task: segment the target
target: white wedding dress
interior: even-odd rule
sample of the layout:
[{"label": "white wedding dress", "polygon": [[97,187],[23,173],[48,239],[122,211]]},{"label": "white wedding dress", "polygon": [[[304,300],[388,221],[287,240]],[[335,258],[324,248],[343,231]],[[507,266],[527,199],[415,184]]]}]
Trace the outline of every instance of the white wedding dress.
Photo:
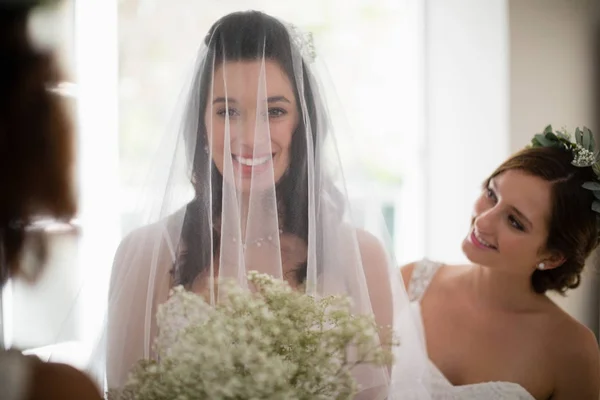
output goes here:
[{"label": "white wedding dress", "polygon": [[[477,400],[481,399],[492,400],[510,399],[513,400],[536,400],[525,388],[518,384],[510,382],[489,382],[456,386],[452,385],[439,369],[431,361],[431,387],[433,400],[448,400],[452,399],[471,400]],[[424,342],[425,338],[421,312],[420,302],[432,279],[440,266],[440,264],[427,260],[422,260],[415,267],[412,274],[408,290],[408,294],[411,301],[412,310],[416,318],[420,323],[421,334]]]}]

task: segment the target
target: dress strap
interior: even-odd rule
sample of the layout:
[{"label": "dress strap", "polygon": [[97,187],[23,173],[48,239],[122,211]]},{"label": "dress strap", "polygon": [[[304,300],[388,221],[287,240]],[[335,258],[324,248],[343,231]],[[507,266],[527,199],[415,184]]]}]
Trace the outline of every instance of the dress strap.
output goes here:
[{"label": "dress strap", "polygon": [[413,270],[408,288],[408,294],[410,301],[420,301],[438,269],[441,267],[441,264],[427,259],[423,259],[416,264]]}]

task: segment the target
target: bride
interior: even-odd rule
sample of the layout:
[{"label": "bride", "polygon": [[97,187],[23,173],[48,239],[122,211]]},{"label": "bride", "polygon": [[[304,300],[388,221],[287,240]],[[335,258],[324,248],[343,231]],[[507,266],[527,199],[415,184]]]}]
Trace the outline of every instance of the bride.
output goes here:
[{"label": "bride", "polygon": [[169,133],[161,150],[162,156],[150,178],[151,187],[145,200],[151,204],[147,225],[135,231],[123,240],[116,254],[111,281],[108,321],[107,380],[109,388],[123,386],[128,371],[137,359],[154,357],[152,344],[157,332],[155,316],[158,305],[166,301],[170,288],[180,285],[203,296],[213,305],[220,301],[218,281],[224,278],[236,279],[244,287],[246,271],[255,270],[286,280],[293,288],[315,295],[343,294],[351,297],[355,313],[373,314],[379,326],[392,326],[401,343],[393,367],[358,371],[355,378],[370,398],[427,398],[425,378],[427,359],[411,317],[405,290],[379,239],[352,221],[349,201],[345,193],[341,162],[338,158],[333,127],[328,118],[321,88],[313,72],[315,53],[310,37],[262,12],[248,11],[227,15],[214,24],[206,35],[186,97],[180,130]]}]

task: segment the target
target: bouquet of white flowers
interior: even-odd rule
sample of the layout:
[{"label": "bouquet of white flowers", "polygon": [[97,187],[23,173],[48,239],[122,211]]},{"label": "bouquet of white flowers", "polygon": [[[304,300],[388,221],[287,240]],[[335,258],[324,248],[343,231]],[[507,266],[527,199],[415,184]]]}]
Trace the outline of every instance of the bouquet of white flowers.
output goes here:
[{"label": "bouquet of white flowers", "polygon": [[358,365],[371,364],[377,366],[389,365],[392,355],[389,347],[379,344],[379,329],[372,317],[352,314],[350,302],[347,298],[334,296],[318,299],[292,290],[286,282],[251,271],[249,281],[255,290],[250,292],[232,284],[219,287],[226,292],[221,302],[212,308],[202,297],[178,287],[174,289],[169,300],[159,308],[157,319],[160,332],[155,344],[159,360],[141,360],[134,368],[125,387],[108,393],[110,400],[248,399],[350,399],[359,389],[351,371]]}]

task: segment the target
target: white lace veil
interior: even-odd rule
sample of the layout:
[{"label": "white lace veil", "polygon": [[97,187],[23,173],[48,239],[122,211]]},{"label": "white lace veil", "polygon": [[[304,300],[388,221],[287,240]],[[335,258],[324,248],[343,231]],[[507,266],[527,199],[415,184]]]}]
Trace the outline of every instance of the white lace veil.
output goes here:
[{"label": "white lace veil", "polygon": [[329,118],[323,95],[323,86],[317,79],[318,64],[309,36],[274,18],[258,12],[243,12],[228,15],[215,23],[204,39],[181,109],[179,129],[168,132],[161,145],[158,157],[148,177],[149,185],[142,198],[146,225],[134,231],[123,240],[115,257],[110,287],[106,347],[106,378],[109,388],[123,385],[130,367],[137,359],[154,357],[152,345],[157,333],[155,315],[158,305],[166,300],[171,287],[180,284],[204,296],[212,304],[219,302],[218,281],[224,278],[234,278],[244,287],[246,271],[255,270],[286,280],[297,289],[315,295],[341,294],[350,296],[356,313],[374,313],[379,325],[392,325],[400,342],[392,370],[372,367],[357,370],[355,376],[369,398],[427,398],[427,360],[416,323],[411,316],[407,296],[395,263],[384,250],[382,240],[355,223],[344,184],[344,166],[338,154],[336,142],[351,141]]}]

